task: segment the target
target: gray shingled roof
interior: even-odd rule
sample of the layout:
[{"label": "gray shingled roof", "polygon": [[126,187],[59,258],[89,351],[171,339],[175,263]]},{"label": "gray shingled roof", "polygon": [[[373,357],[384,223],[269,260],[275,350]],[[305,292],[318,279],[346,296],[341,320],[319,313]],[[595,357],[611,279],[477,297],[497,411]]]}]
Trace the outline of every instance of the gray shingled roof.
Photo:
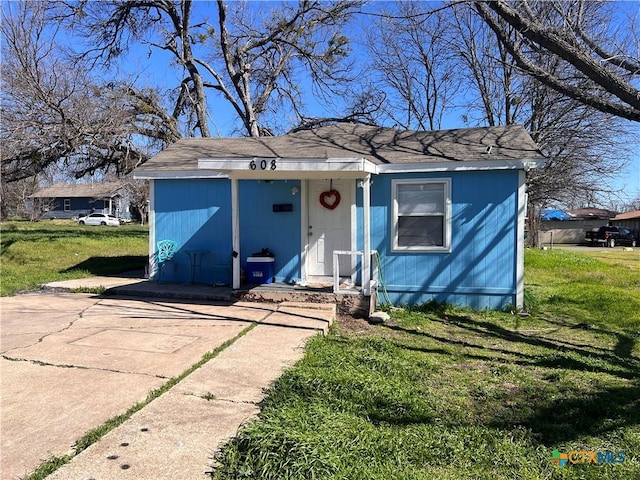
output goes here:
[{"label": "gray shingled roof", "polygon": [[[447,161],[528,160],[540,160],[545,159],[538,147],[522,126],[507,126],[436,131],[400,131],[388,128],[346,124],[341,124],[279,136],[254,138],[187,138],[179,140],[138,168],[136,172],[197,170],[197,159],[273,158],[310,159],[339,158],[364,158],[376,164],[399,163],[435,163]],[[492,152],[487,153],[488,146]]]},{"label": "gray shingled roof", "polygon": [[101,182],[103,183],[81,184],[58,184],[45,188],[34,193],[29,197],[38,198],[92,198],[108,198],[118,195],[118,190],[122,188],[124,184],[120,182]]}]

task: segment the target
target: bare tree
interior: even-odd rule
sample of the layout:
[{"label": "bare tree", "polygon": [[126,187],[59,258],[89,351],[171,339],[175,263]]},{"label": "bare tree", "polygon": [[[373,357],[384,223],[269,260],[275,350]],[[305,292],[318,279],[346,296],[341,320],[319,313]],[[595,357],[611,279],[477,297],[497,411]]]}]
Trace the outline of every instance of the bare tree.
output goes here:
[{"label": "bare tree", "polygon": [[102,169],[114,168],[119,174],[130,171],[149,157],[138,141],[140,135],[162,142],[173,142],[178,138],[175,123],[159,106],[156,94],[152,90],[137,91],[130,86],[116,82],[100,83],[93,78],[90,66],[81,61],[72,61],[63,55],[62,50],[56,43],[56,30],[48,22],[44,3],[4,3],[2,12],[3,20],[0,30],[3,36],[2,67],[2,119],[0,134],[3,144],[1,155],[3,183],[36,176],[49,165],[61,163],[78,177]]},{"label": "bare tree", "polygon": [[[367,30],[367,46],[372,59],[372,70],[378,89],[386,94],[386,99],[383,105],[385,116],[396,125],[404,129],[433,130],[441,128],[443,115],[452,105],[453,98],[457,92],[459,84],[456,71],[452,67],[451,57],[447,38],[446,23],[441,12],[430,13],[422,3],[398,3],[392,12],[384,12],[375,24],[376,28]],[[382,42],[380,31],[386,32]]]},{"label": "bare tree", "polygon": [[[221,0],[216,2],[216,19],[208,19],[201,15],[195,20],[194,1],[189,0],[130,0],[125,1],[82,2],[59,9],[59,15],[66,16],[81,28],[90,43],[85,55],[108,62],[117,59],[133,41],[169,52],[185,72],[173,110],[173,117],[183,116],[186,120],[187,136],[196,132],[205,137],[211,136],[207,92],[214,92],[230,105],[240,120],[246,135],[255,136],[272,133],[272,125],[263,119],[270,113],[275,115],[285,105],[298,116],[290,122],[297,123],[302,116],[302,85],[298,73],[303,69],[318,92],[330,92],[345,81],[347,70],[340,62],[349,54],[348,39],[340,30],[362,3],[352,0],[328,4],[317,0],[302,0],[297,3],[286,2],[274,8],[264,3],[259,10],[246,2],[225,3]],[[282,118],[281,114],[270,119]]]},{"label": "bare tree", "polygon": [[[3,5],[2,106],[2,182],[31,177],[47,165],[60,162],[78,177],[101,168],[124,174],[149,157],[148,153],[185,135],[211,136],[213,100],[222,101],[236,113],[239,129],[245,135],[269,135],[290,127],[305,128],[337,121],[392,122],[404,128],[440,129],[443,114],[461,99],[467,110],[463,120],[468,125],[524,124],[550,157],[549,167],[530,179],[532,190],[549,199],[575,198],[580,192],[589,195],[602,187],[601,178],[619,166],[610,154],[617,140],[615,116],[634,119],[634,102],[626,104],[625,85],[637,81],[638,59],[631,55],[636,22],[627,31],[613,32],[606,5],[579,1],[568,3],[523,1],[517,3],[497,2],[459,2],[445,5],[447,16],[418,4],[397,4],[393,15],[384,12],[379,15],[377,43],[371,47],[379,75],[357,92],[346,82],[356,76],[348,61],[350,42],[344,32],[348,20],[359,11],[359,0],[331,3],[312,0],[255,6],[250,3],[213,1],[210,10],[190,0],[112,0],[101,2],[8,3]],[[182,79],[170,93],[124,81],[112,74],[111,81],[101,80],[133,44],[148,46],[150,55],[159,50],[169,53]],[[73,59],[54,41],[57,25],[69,26],[84,34],[85,42]],[[307,114],[304,103],[307,93],[342,110],[330,118],[313,118]],[[566,52],[590,55],[591,63],[577,61]],[[600,76],[588,73],[592,62],[600,64]],[[519,30],[536,27],[538,38]],[[567,41],[574,50],[560,49]]]},{"label": "bare tree", "polygon": [[[479,1],[474,2],[476,11],[495,33],[501,44],[513,58],[517,66],[543,84],[566,96],[606,113],[634,121],[640,121],[640,90],[636,87],[640,69],[637,31],[638,25],[637,8],[635,17],[621,19],[607,2],[596,2],[581,0],[569,2],[554,0],[544,2],[525,0],[512,1],[498,0],[489,2]],[[571,68],[572,76],[560,76],[547,70],[536,61],[540,51],[555,56]],[[514,37],[505,25],[518,32]],[[541,3],[546,4],[544,9],[539,7]]]},{"label": "bare tree", "polygon": [[[565,203],[579,199],[587,200],[607,190],[607,178],[620,170],[626,160],[618,147],[625,139],[620,125],[624,120],[586,105],[553,89],[522,71],[499,35],[483,20],[469,2],[447,6],[446,15],[440,10],[433,11],[411,8],[395,9],[393,17],[385,17],[380,26],[385,28],[381,37],[393,39],[376,46],[375,64],[386,80],[385,89],[403,100],[394,107],[395,112],[415,112],[416,99],[423,95],[429,100],[420,107],[428,111],[428,103],[444,100],[438,96],[451,80],[445,73],[455,72],[455,80],[459,87],[457,100],[464,104],[463,122],[471,126],[523,124],[549,159],[544,169],[529,173],[528,184],[530,212],[539,210],[550,202]],[[543,51],[529,54],[531,61],[551,75],[560,78],[571,78],[574,69],[558,56]],[[551,18],[560,15],[551,3],[536,4],[536,17]],[[516,29],[498,17],[496,21],[502,33],[517,43],[519,35]],[[586,79],[574,79],[574,86],[589,90],[591,86]],[[412,67],[412,58],[421,58],[425,68],[418,71]],[[423,30],[404,38],[403,31],[414,32],[413,25],[421,25]],[[440,81],[430,84],[436,88],[429,90],[422,87],[436,77]],[[416,123],[418,128],[433,128],[433,125]],[[531,238],[535,239],[535,225],[531,225]],[[412,127],[408,123],[395,121],[404,127]]]},{"label": "bare tree", "polygon": [[455,59],[456,76],[466,94],[464,98],[464,122],[472,125],[479,124],[492,126],[517,123],[516,119],[520,117],[523,99],[527,94],[527,88],[523,77],[513,64],[507,52],[496,40],[495,36],[470,8],[465,4],[452,6],[445,23],[448,33],[448,45]]},{"label": "bare tree", "polygon": [[148,221],[149,205],[149,184],[148,180],[136,180],[130,177],[129,180],[125,186],[130,202],[130,209],[140,217],[141,225],[143,225]]},{"label": "bare tree", "polygon": [[323,117],[301,115],[299,124],[289,130],[289,133],[343,123],[357,124],[375,126],[379,126],[380,122],[379,118],[384,110],[383,106],[386,96],[381,90],[373,86],[368,87],[354,84],[349,86],[345,91],[344,95],[336,105],[336,109],[342,113],[331,116],[321,116]]},{"label": "bare tree", "polygon": [[39,186],[38,178],[34,177],[10,183],[4,181],[1,183],[0,208],[0,218],[4,220],[11,217],[28,218],[32,220],[37,219],[39,212],[44,212],[44,208],[42,208],[38,205],[30,205],[29,197]]},{"label": "bare tree", "polygon": [[[577,100],[562,94],[522,72],[497,35],[465,3],[453,7],[447,28],[450,33],[450,46],[459,59],[457,70],[471,93],[467,105],[469,116],[465,119],[472,124],[500,125],[517,123],[524,125],[549,159],[544,169],[530,174],[529,198],[537,204],[553,201],[563,203],[592,196],[608,189],[606,179],[620,170],[626,161],[619,147],[626,139],[620,132],[622,120],[587,106]],[[539,67],[557,77],[569,77],[572,72],[568,65],[556,56],[541,50],[531,57]],[[540,18],[558,15],[552,3],[537,4],[536,16]],[[515,38],[518,33],[505,22],[502,30]],[[575,80],[576,86],[588,88],[587,80]]]},{"label": "bare tree", "polygon": [[[551,203],[567,205],[577,204],[594,204],[594,199],[609,194],[611,189],[609,180],[622,169],[628,159],[622,146],[627,139],[622,119],[587,105],[580,100],[556,90],[520,69],[517,60],[504,45],[502,37],[492,27],[488,37],[493,44],[492,48],[482,49],[499,62],[491,64],[491,58],[487,63],[495,67],[486,69],[483,73],[496,71],[497,75],[490,77],[483,75],[475,84],[482,98],[491,97],[503,106],[502,110],[488,108],[484,102],[486,118],[494,117],[494,122],[524,124],[548,158],[545,168],[530,172],[528,176],[530,240],[536,241],[538,212]],[[573,67],[562,59],[544,50],[529,53],[530,60],[550,75],[559,78],[572,78],[573,86],[584,91],[591,91],[594,85],[586,78],[575,78]],[[560,16],[553,3],[537,3],[535,14],[536,18],[556,18]],[[497,23],[502,25],[501,35],[510,35],[513,42],[517,44],[518,32],[504,21],[497,19]],[[483,90],[488,85],[494,85],[490,93]],[[478,27],[487,34],[487,25]]]}]

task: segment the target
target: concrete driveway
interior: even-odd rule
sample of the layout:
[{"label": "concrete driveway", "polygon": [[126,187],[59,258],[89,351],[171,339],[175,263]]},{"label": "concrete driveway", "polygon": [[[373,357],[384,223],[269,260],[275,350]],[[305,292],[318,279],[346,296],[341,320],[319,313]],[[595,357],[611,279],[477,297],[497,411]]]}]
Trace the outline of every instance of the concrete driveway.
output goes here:
[{"label": "concrete driveway", "polygon": [[121,414],[172,378],[181,374],[202,359],[203,355],[224,345],[219,354],[150,403],[52,475],[51,479],[124,478],[157,478],[204,479],[210,455],[219,442],[235,434],[239,425],[256,414],[265,389],[289,366],[302,356],[304,343],[310,337],[326,329],[335,316],[335,305],[237,303],[233,304],[187,303],[175,300],[105,297],[83,294],[28,294],[0,299],[1,314],[0,347],[1,479],[13,479],[27,475],[45,459],[73,452],[73,444],[88,431]]}]

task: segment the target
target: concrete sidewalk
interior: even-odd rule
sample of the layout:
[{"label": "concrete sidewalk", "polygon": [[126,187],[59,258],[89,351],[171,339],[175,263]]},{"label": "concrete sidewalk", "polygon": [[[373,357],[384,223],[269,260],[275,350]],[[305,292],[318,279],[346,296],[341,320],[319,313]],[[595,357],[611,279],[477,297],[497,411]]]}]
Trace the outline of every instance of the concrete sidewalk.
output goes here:
[{"label": "concrete sidewalk", "polygon": [[159,298],[169,298],[187,300],[232,301],[232,289],[225,287],[217,287],[201,284],[177,283],[160,283],[148,280],[142,277],[144,272],[132,272],[128,275],[108,276],[100,276],[51,282],[44,286],[45,291],[62,293],[75,291],[79,289],[95,289],[104,288],[106,293],[110,295]]},{"label": "concrete sidewalk", "polygon": [[104,297],[82,294],[28,294],[0,299],[2,326],[0,344],[2,435],[1,453],[2,479],[13,479],[27,474],[50,455],[65,455],[82,435],[145,399],[147,394],[194,365],[207,353],[227,342],[232,342],[216,356],[150,403],[49,477],[53,479],[115,479],[122,478],[205,479],[211,454],[221,442],[235,434],[239,426],[256,414],[265,389],[289,366],[301,357],[306,339],[326,330],[335,317],[335,305],[286,303],[268,304],[241,302],[229,304],[146,298]]}]

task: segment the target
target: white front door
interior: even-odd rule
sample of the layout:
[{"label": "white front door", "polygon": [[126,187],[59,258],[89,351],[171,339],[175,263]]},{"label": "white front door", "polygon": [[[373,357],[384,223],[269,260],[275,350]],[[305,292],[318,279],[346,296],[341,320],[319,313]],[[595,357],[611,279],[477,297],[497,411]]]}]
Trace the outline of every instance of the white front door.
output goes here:
[{"label": "white front door", "polygon": [[[319,277],[329,277],[333,275],[333,250],[352,250],[352,205],[354,201],[354,180],[331,180],[309,180],[308,185],[308,219],[307,240],[308,244],[307,267],[307,275]],[[340,276],[349,276],[351,268],[351,259],[347,256],[340,256]],[[339,196],[332,194],[331,190],[338,192]]]}]

